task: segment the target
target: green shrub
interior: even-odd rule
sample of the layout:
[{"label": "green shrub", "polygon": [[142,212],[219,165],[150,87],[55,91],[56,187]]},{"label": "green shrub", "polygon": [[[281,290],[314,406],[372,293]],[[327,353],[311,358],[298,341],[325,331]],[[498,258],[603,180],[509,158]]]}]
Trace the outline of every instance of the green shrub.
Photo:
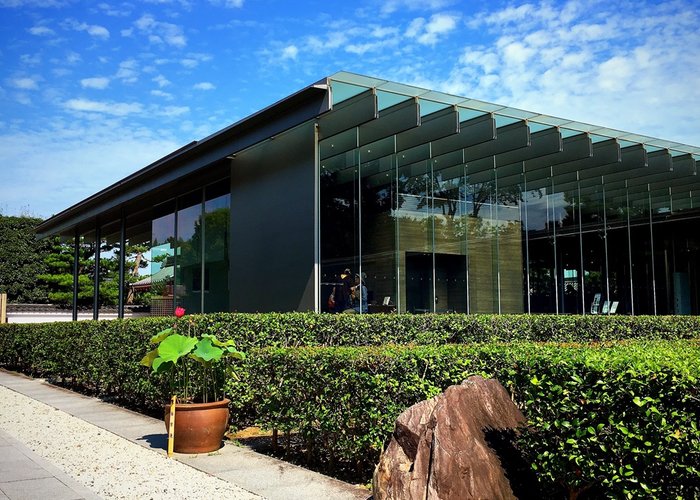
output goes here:
[{"label": "green shrub", "polygon": [[529,420],[531,431],[523,434],[519,444],[537,471],[542,490],[554,494],[562,487],[570,493],[589,491],[600,497],[645,496],[691,498],[700,494],[700,431],[700,391],[697,377],[700,372],[700,345],[697,341],[649,342],[571,346],[527,343],[426,346],[268,348],[252,351],[243,370],[244,379],[229,388],[238,404],[254,410],[255,423],[265,428],[297,432],[315,454],[359,464],[368,475],[399,413],[412,404],[435,395],[475,373],[496,377],[511,393]]},{"label": "green shrub", "polygon": [[[368,474],[399,413],[416,402],[429,397],[475,373],[496,377],[512,394],[530,420],[532,432],[522,435],[521,447],[535,466],[545,489],[561,483],[571,492],[589,491],[589,495],[673,497],[689,498],[700,495],[700,439],[698,429],[700,396],[698,392],[700,317],[684,317],[460,315],[327,315],[308,313],[270,314],[219,314],[187,316],[199,329],[236,342],[236,346],[250,354],[245,362],[235,368],[242,381],[230,381],[228,392],[234,403],[239,426],[251,423],[298,434],[316,455],[356,465]],[[167,382],[139,365],[153,334],[173,324],[173,318],[146,318],[116,321],[0,325],[0,365],[67,383],[111,398],[132,407],[156,410],[167,397]]]}]

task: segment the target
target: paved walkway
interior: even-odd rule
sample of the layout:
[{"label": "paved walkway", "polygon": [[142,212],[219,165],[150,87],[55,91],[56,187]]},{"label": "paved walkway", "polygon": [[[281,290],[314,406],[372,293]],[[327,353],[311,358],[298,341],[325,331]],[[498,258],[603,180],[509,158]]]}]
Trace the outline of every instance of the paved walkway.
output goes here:
[{"label": "paved walkway", "polygon": [[[262,455],[232,444],[227,444],[216,454],[187,455],[175,454],[176,460],[216,477],[222,479],[270,500],[320,499],[327,500],[366,500],[370,495],[368,491],[268,456]],[[110,432],[122,438],[165,455],[166,436],[163,422],[110,404],[51,385],[40,379],[33,379],[0,369],[0,385],[48,405]],[[94,499],[99,497],[61,470],[0,429],[0,499]]]},{"label": "paved walkway", "polygon": [[99,497],[55,466],[32,451],[22,443],[13,438],[0,428],[0,500],[9,499],[33,499],[50,498],[54,500],[93,499],[99,499]]}]

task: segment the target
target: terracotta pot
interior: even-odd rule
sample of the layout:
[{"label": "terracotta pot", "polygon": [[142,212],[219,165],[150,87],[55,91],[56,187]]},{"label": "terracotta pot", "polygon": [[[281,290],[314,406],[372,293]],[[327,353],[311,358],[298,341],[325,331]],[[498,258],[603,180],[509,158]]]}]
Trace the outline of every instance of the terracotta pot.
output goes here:
[{"label": "terracotta pot", "polygon": [[[180,453],[206,453],[218,450],[221,446],[222,440],[228,425],[229,411],[228,406],[231,400],[226,400],[207,403],[176,404],[174,443],[174,451]],[[166,431],[168,433],[170,417],[170,405],[165,405],[165,423]]]}]

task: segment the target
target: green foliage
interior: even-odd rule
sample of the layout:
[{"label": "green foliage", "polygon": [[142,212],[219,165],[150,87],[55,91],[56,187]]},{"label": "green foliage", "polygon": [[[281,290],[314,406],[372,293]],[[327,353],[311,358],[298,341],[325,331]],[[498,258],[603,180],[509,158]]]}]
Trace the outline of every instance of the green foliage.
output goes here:
[{"label": "green foliage", "polygon": [[[697,497],[700,493],[700,397],[698,379],[700,372],[700,317],[408,315],[228,314],[190,315],[175,322],[180,332],[195,329],[212,342],[202,346],[200,359],[214,358],[212,347],[226,348],[233,343],[249,355],[237,366],[226,364],[226,393],[233,401],[237,426],[252,424],[297,433],[314,455],[359,466],[368,476],[398,414],[413,403],[434,395],[474,373],[496,377],[511,393],[530,421],[530,431],[521,435],[520,446],[535,468],[543,490],[553,495],[587,493],[593,497]],[[133,407],[157,409],[169,394],[170,374],[147,371],[138,365],[154,334],[174,326],[172,317],[114,321],[0,325],[0,364],[87,388]]]},{"label": "green foliage", "polygon": [[43,221],[37,218],[4,216],[0,215],[0,292],[8,293],[8,301],[13,302],[24,303],[47,302],[48,290],[46,285],[37,284],[37,277],[46,271],[47,265],[44,260],[51,250],[52,245],[57,244],[55,239],[37,240],[35,234],[35,227]]},{"label": "green foliage", "polygon": [[245,359],[245,355],[234,347],[234,341],[230,340],[223,342],[217,339],[215,335],[204,333],[199,337],[188,324],[187,335],[176,333],[177,325],[165,329],[151,338],[151,344],[157,344],[156,348],[149,352],[141,359],[140,364],[152,368],[154,373],[159,374],[169,373],[171,378],[171,394],[177,395],[180,402],[191,402],[199,386],[201,393],[201,402],[209,402],[210,397],[218,401],[223,394],[222,385],[224,380],[223,373],[218,373],[214,366],[224,359],[229,358],[241,360]]},{"label": "green foliage", "polygon": [[522,432],[519,445],[537,471],[541,490],[554,497],[565,492],[573,497],[587,490],[595,497],[668,497],[693,498],[700,494],[700,431],[700,390],[697,377],[700,372],[700,344],[696,341],[638,341],[613,344],[570,345],[529,343],[421,346],[267,348],[252,352],[243,371],[245,378],[229,388],[244,410],[252,408],[251,422],[263,427],[299,432],[307,446],[325,455],[352,463],[361,460],[368,475],[399,413],[412,404],[432,396],[476,373],[497,378],[511,393],[529,420],[529,431]]}]

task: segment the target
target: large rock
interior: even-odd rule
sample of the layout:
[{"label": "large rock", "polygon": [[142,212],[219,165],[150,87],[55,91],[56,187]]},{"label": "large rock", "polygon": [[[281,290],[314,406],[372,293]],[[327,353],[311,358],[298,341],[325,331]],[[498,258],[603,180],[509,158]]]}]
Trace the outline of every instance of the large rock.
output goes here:
[{"label": "large rock", "polygon": [[516,498],[496,452],[486,441],[493,441],[491,434],[500,431],[513,431],[525,424],[525,419],[498,380],[472,376],[461,384],[449,387],[443,394],[417,404],[408,409],[398,417],[392,439],[382,455],[373,477],[373,494],[375,500],[438,499],[442,500]]}]

